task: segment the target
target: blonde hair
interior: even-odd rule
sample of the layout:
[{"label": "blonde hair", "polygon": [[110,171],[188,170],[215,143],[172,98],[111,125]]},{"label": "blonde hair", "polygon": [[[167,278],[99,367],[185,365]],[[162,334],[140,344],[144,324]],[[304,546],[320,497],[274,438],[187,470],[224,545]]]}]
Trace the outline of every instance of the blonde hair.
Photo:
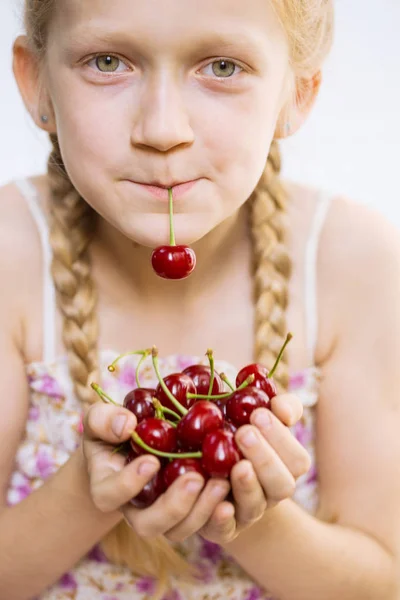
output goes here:
[{"label": "blonde hair", "polygon": [[[70,371],[77,397],[85,404],[94,401],[88,385],[98,367],[97,346],[96,290],[91,275],[88,249],[96,227],[96,214],[74,188],[65,169],[56,135],[51,135],[53,147],[48,166],[51,195],[51,242],[53,250],[52,272],[58,295],[58,303],[64,319],[63,340],[68,354]],[[287,194],[280,178],[281,161],[277,142],[273,140],[263,174],[248,202],[250,210],[250,226],[254,248],[255,348],[255,360],[268,366],[272,365],[286,335],[286,311],[288,303],[288,284],[291,272],[291,262],[287,248],[287,233],[286,212]],[[314,76],[319,70],[331,47],[333,32],[333,0],[271,0],[287,36],[292,70],[298,90],[304,81]],[[125,523],[121,523],[105,537],[102,543],[103,549],[112,562],[129,566],[136,574],[152,575],[159,580],[158,598],[164,593],[171,575],[182,576],[189,581],[195,573],[185,560],[171,547],[163,536],[152,541],[140,539]],[[25,0],[25,20],[29,43],[42,59],[46,50],[46,32],[55,4],[55,0]],[[285,391],[289,379],[286,359],[280,363],[276,378],[279,388]]]}]

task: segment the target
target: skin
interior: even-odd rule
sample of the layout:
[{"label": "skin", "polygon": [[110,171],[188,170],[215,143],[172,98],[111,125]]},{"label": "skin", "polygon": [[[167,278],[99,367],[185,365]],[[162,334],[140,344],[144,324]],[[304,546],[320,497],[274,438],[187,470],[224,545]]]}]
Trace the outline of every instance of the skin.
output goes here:
[{"label": "skin", "polygon": [[[162,353],[200,353],[199,348],[213,347],[215,355],[241,366],[252,361],[254,308],[245,210],[241,209],[260,177],[273,136],[283,137],[288,114],[294,133],[305,121],[318,92],[320,75],[311,76],[295,103],[285,35],[266,1],[203,0],[200,12],[196,1],[157,3],[157,21],[153,3],[146,0],[119,0],[111,5],[104,0],[70,1],[57,11],[50,27],[47,55],[41,68],[20,37],[14,47],[14,70],[25,104],[38,125],[59,135],[63,156],[73,184],[102,217],[92,252],[94,278],[99,290],[100,348],[146,347],[155,337]],[[305,590],[305,600],[336,597],[339,592],[365,600],[385,590],[385,598],[395,598],[394,566],[398,558],[400,479],[394,472],[400,461],[398,434],[399,395],[400,319],[394,300],[400,291],[400,252],[397,234],[382,218],[345,200],[336,199],[322,236],[318,267],[319,333],[316,361],[324,371],[317,414],[317,449],[321,497],[318,519],[293,510],[290,498],[296,478],[308,469],[310,459],[282,423],[294,424],[301,416],[301,400],[289,394],[276,399],[271,411],[256,411],[270,418],[270,427],[250,425],[236,435],[246,459],[236,467],[231,481],[236,505],[223,502],[227,482],[204,482],[190,474],[180,479],[154,506],[139,512],[125,504],[151,478],[137,475],[143,458],[123,468],[119,456],[111,456],[111,445],[128,438],[136,422],[125,410],[97,403],[86,416],[83,454],[74,455],[52,481],[13,511],[27,539],[37,534],[29,514],[46,513],[46,489],[70,489],[66,483],[86,477],[86,493],[70,501],[60,496],[63,519],[76,514],[74,501],[102,522],[102,528],[87,525],[73,548],[64,543],[54,559],[51,533],[40,557],[46,564],[30,582],[35,594],[58,576],[122,517],[120,511],[141,536],[163,535],[178,541],[197,531],[210,540],[223,544],[255,579],[283,598],[301,600],[298,590]],[[42,350],[41,279],[41,255],[36,232],[21,198],[12,185],[0,191],[2,202],[2,257],[15,256],[11,269],[3,257],[4,291],[0,307],[3,330],[0,398],[13,398],[7,430],[0,434],[0,469],[4,491],[26,419],[29,399],[24,380],[24,363],[40,359]],[[167,202],[157,200],[122,179],[138,180],[202,178],[186,196],[176,202],[175,230],[178,242],[193,244],[199,265],[189,279],[171,286],[154,276],[149,266],[150,249],[168,240]],[[295,336],[288,353],[292,372],[307,365],[302,295],[305,244],[319,194],[291,184],[289,218],[293,262],[288,323]],[[127,64],[118,74],[99,75],[91,58],[95,52],[119,53]],[[212,61],[222,57],[247,66],[228,83],[214,80]],[[253,40],[255,49],[238,47],[238,35],[231,45],[205,41],[218,22],[218,31],[240,32]],[[300,549],[285,531],[301,529],[316,543]],[[116,30],[126,41],[116,46],[115,32],[107,42],[94,40],[93,26],[102,32]],[[0,515],[0,525],[11,527],[4,548],[12,548],[12,517],[6,508]],[[46,177],[35,179],[45,207],[49,192]],[[309,577],[309,564],[316,564],[328,547],[333,555]],[[129,418],[116,434],[111,425],[118,415]],[[250,431],[256,435],[256,445],[246,446],[242,437]],[[189,480],[199,480],[200,490],[190,493],[185,487]],[[16,567],[9,557],[2,582]],[[275,558],[261,563],[249,551]],[[319,534],[319,527],[331,521],[337,524]],[[58,314],[58,352],[63,352]],[[40,114],[49,114],[48,125],[40,124]],[[201,315],[208,328],[194,327]],[[334,563],[342,577],[332,576]],[[343,548],[350,548],[347,563]]]}]

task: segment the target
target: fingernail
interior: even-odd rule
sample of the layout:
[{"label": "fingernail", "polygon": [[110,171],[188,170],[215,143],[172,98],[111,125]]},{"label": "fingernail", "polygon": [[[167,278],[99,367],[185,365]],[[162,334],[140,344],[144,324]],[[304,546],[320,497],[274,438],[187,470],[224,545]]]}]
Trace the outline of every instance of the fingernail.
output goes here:
[{"label": "fingernail", "polygon": [[226,486],[220,485],[215,485],[212,489],[211,494],[216,497],[220,496],[226,492],[227,494],[227,490]]},{"label": "fingernail", "polygon": [[270,412],[263,410],[261,411],[256,413],[254,417],[254,424],[261,429],[267,429],[271,427],[272,423],[272,417]]},{"label": "fingernail", "polygon": [[202,485],[202,482],[196,481],[189,481],[185,486],[187,491],[192,492],[192,493],[197,492],[201,489]]},{"label": "fingernail", "polygon": [[245,446],[248,447],[254,446],[257,442],[257,438],[255,434],[252,430],[247,430],[240,438],[241,443]]},{"label": "fingernail", "polygon": [[155,473],[157,470],[157,465],[152,461],[147,461],[141,463],[138,469],[138,473],[141,475],[149,475]]},{"label": "fingernail", "polygon": [[125,427],[127,420],[127,416],[123,415],[119,415],[113,419],[112,424],[112,430],[116,436],[120,438],[121,437]]}]

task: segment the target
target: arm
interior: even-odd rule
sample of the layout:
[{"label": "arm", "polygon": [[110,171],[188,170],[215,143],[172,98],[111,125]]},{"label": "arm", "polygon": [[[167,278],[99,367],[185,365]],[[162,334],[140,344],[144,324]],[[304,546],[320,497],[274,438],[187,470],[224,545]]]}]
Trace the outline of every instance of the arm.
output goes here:
[{"label": "arm", "polygon": [[329,248],[335,248],[335,256],[322,261],[321,278],[329,290],[329,304],[335,312],[321,313],[321,323],[330,322],[340,315],[340,321],[333,349],[324,363],[320,402],[317,411],[317,452],[320,494],[319,519],[309,515],[291,501],[286,501],[266,513],[262,521],[225,546],[235,559],[261,584],[283,600],[363,600],[376,599],[395,600],[399,599],[400,511],[400,261],[399,234],[377,215],[346,205],[324,240]]}]

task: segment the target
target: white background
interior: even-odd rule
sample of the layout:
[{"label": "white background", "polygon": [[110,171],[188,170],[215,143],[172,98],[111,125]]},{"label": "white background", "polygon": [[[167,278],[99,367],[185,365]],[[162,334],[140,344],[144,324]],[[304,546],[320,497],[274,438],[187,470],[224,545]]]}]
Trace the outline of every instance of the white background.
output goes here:
[{"label": "white background", "polygon": [[[374,206],[400,227],[400,195],[399,191],[400,159],[400,0],[336,0],[336,38],[333,50],[324,70],[324,83],[318,102],[310,119],[301,131],[284,144],[284,174],[291,178],[347,195],[358,201]],[[0,55],[3,61],[0,78],[0,185],[18,176],[36,173],[44,171],[49,147],[46,136],[33,125],[21,102],[11,71],[11,48],[13,39],[21,29],[22,0],[0,0]]]}]

